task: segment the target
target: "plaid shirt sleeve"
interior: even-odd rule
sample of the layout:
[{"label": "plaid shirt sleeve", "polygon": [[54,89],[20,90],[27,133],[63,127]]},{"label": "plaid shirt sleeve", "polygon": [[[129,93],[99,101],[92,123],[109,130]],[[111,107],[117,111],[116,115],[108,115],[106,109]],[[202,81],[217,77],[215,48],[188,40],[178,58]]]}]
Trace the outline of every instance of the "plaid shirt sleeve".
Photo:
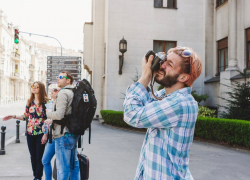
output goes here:
[{"label": "plaid shirt sleeve", "polygon": [[146,89],[143,85],[137,82],[130,86],[127,90],[125,100],[123,105],[124,107],[124,121],[131,126],[139,128],[168,128],[175,127],[178,123],[180,112],[180,108],[178,103],[172,99],[165,98],[159,101],[153,98],[150,92],[150,88]]}]

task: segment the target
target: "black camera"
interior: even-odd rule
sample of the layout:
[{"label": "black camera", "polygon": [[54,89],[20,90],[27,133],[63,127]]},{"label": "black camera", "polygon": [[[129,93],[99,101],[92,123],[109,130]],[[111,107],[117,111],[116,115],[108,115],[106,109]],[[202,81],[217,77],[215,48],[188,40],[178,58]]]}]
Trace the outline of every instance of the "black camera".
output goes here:
[{"label": "black camera", "polygon": [[145,56],[148,61],[149,56],[152,55],[154,56],[154,60],[153,58],[151,69],[154,71],[158,71],[160,69],[160,65],[164,63],[167,59],[167,55],[166,54],[162,52],[156,53],[152,50],[149,50]]}]

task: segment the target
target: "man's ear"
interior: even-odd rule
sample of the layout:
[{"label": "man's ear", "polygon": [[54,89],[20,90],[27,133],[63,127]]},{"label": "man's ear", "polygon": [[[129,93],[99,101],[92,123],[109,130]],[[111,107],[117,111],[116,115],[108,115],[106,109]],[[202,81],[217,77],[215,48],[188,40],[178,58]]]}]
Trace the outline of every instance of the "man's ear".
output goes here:
[{"label": "man's ear", "polygon": [[190,75],[186,74],[182,73],[184,74],[180,74],[178,78],[178,81],[184,83],[190,79]]},{"label": "man's ear", "polygon": [[67,80],[67,84],[70,84],[70,81],[72,80],[68,79]]}]

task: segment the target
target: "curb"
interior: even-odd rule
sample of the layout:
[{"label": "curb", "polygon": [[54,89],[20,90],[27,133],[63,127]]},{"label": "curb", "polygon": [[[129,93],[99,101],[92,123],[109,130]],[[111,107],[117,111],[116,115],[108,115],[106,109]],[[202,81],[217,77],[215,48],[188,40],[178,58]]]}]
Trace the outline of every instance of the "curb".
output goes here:
[{"label": "curb", "polygon": [[234,147],[224,145],[210,142],[207,142],[205,139],[204,141],[200,140],[195,140],[194,138],[193,142],[195,142],[205,144],[208,146],[211,145],[213,146],[226,148],[232,150],[238,151],[250,154],[250,150],[242,149]]},{"label": "curb", "polygon": [[[249,154],[250,152],[249,150],[242,149],[231,147],[226,146],[214,143],[204,141],[196,140],[195,139],[192,141],[205,144],[209,146],[209,145],[213,145],[214,146],[227,148],[233,150],[244,152]],[[99,123],[103,125],[112,129],[114,129],[126,131],[137,133],[142,134],[146,134],[146,132],[137,131],[133,130],[120,127],[113,126],[105,123],[103,119],[100,118],[99,121]]]},{"label": "curb", "polygon": [[146,132],[138,131],[131,129],[124,128],[110,125],[105,123],[103,119],[99,119],[99,123],[103,125],[112,129],[114,129],[126,131],[132,132],[140,134],[144,134],[145,136]]},{"label": "curb", "polygon": [[[5,146],[9,145],[11,143],[16,140],[16,136],[14,136],[12,137],[5,142]],[[25,133],[21,134],[18,136],[25,136]]]}]

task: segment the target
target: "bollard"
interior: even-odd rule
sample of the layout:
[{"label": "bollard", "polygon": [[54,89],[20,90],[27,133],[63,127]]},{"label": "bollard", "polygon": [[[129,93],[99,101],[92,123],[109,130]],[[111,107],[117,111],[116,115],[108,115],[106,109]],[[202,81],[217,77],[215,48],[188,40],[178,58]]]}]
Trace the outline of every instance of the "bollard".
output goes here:
[{"label": "bollard", "polygon": [[99,115],[95,115],[97,116],[92,119],[94,120],[99,120]]},{"label": "bollard", "polygon": [[1,146],[0,155],[4,155],[5,153],[5,132],[4,131],[6,130],[6,126],[2,126],[1,129],[2,130],[1,135]]},{"label": "bollard", "polygon": [[17,123],[16,128],[16,143],[20,143],[19,134],[19,130],[20,124],[19,126],[20,122],[18,119],[16,122]]}]

